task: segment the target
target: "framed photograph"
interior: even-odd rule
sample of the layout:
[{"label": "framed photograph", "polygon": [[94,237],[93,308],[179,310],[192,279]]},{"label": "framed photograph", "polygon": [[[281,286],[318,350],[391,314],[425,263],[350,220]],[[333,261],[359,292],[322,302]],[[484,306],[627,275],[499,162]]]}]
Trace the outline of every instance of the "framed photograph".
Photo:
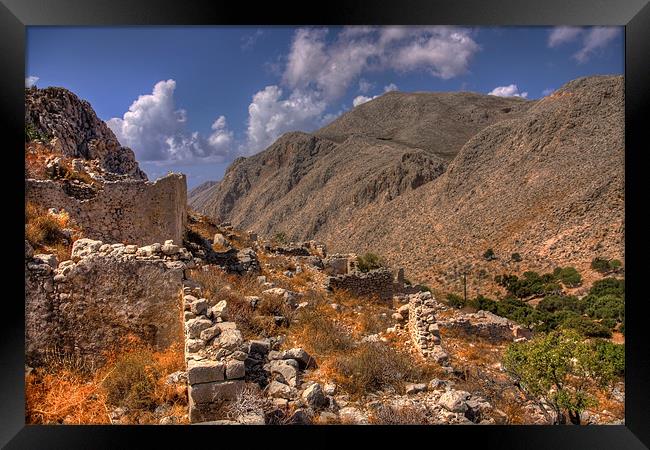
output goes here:
[{"label": "framed photograph", "polygon": [[16,216],[24,215],[24,253],[17,238],[8,238],[17,255],[8,266],[17,273],[5,279],[19,292],[5,301],[11,323],[2,328],[4,351],[2,444],[9,448],[118,448],[135,446],[135,438],[156,447],[181,432],[214,444],[215,436],[268,443],[296,432],[301,446],[321,433],[404,442],[404,430],[425,442],[443,438],[502,448],[646,448],[650,445],[643,279],[648,243],[643,203],[650,69],[650,6],[647,1],[597,2],[424,1],[388,2],[335,1],[315,7],[296,2],[250,5],[205,2],[1,0],[2,110],[6,144],[5,186]]}]

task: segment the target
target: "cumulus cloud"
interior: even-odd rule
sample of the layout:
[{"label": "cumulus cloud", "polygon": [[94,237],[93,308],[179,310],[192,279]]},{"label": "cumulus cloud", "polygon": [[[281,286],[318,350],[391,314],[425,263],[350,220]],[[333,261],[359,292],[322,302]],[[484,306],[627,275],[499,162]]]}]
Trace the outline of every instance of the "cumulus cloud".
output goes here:
[{"label": "cumulus cloud", "polygon": [[320,119],[326,108],[327,104],[312,93],[298,90],[292,92],[287,98],[283,99],[283,91],[278,85],[271,85],[256,93],[253,97],[248,109],[249,113],[247,133],[247,145],[242,148],[242,153],[253,154],[265,148],[282,134],[288,131],[299,130],[308,130],[319,124]]},{"label": "cumulus cloud", "polygon": [[359,82],[359,89],[358,89],[360,93],[364,94],[368,92],[374,87],[374,83],[371,82],[364,79],[360,79]]},{"label": "cumulus cloud", "polygon": [[157,82],[151,94],[140,95],[132,104],[122,118],[111,118],[106,123],[113,131],[121,144],[132,148],[139,160],[149,162],[188,162],[200,160],[223,161],[228,154],[233,140],[233,133],[228,130],[225,117],[221,116],[212,123],[212,132],[207,138],[196,131],[191,132],[186,129],[187,115],[185,110],[176,108],[174,94],[176,83],[173,79]]},{"label": "cumulus cloud", "polygon": [[[444,79],[449,79],[467,72],[470,60],[479,49],[478,45],[473,39],[469,30],[454,27],[438,26],[436,27],[347,27],[333,40],[327,41],[328,30],[321,28],[304,28],[297,30],[292,43],[283,80],[290,88],[312,88],[322,93],[324,99],[331,100],[338,98],[346,91],[350,84],[366,71],[381,69],[391,69],[401,71],[426,70],[434,76]],[[360,85],[361,93],[365,89]]]},{"label": "cumulus cloud", "polygon": [[619,27],[593,27],[589,28],[575,27],[556,27],[549,33],[548,42],[548,47],[554,47],[581,39],[581,48],[571,56],[580,63],[584,63],[599,49],[604,47],[615,38],[618,36],[621,31]]},{"label": "cumulus cloud", "polygon": [[[268,86],[255,94],[249,108],[247,143],[239,148],[248,154],[262,150],[281,134],[291,130],[308,130],[330,120],[339,114],[322,115],[328,108],[345,94],[353,83],[358,83],[360,94],[367,94],[374,85],[361,77],[364,73],[381,70],[393,70],[404,72],[423,70],[438,78],[447,79],[466,73],[472,57],[479,49],[469,30],[455,27],[383,27],[354,26],[346,27],[333,37],[327,28],[299,28],[294,34],[279,85]],[[355,106],[376,97],[359,95],[352,101]],[[397,89],[395,85],[388,85],[384,91]]]},{"label": "cumulus cloud", "polygon": [[[355,107],[374,99],[380,96],[381,94],[370,97],[364,96],[362,95],[358,96],[353,99],[353,106]],[[384,93],[398,90],[398,86],[393,83],[390,83],[390,84],[384,87]]]},{"label": "cumulus cloud", "polygon": [[36,76],[29,76],[25,78],[25,87],[28,88],[33,87],[40,78]]},{"label": "cumulus cloud", "polygon": [[500,86],[493,89],[488,95],[503,97],[516,97],[527,98],[529,92],[520,92],[516,84],[511,84],[507,86]]},{"label": "cumulus cloud", "polygon": [[619,35],[620,29],[616,27],[592,27],[585,35],[583,41],[583,47],[577,52],[573,56],[579,63],[583,63],[587,61],[593,53],[599,49],[604,47]]},{"label": "cumulus cloud", "polygon": [[545,96],[547,96],[551,94],[556,90],[552,88],[547,88],[542,91],[542,95]]},{"label": "cumulus cloud", "polygon": [[548,41],[548,46],[552,48],[563,44],[569,42],[573,41],[583,32],[583,28],[579,27],[559,26],[561,27],[554,27],[549,34]]}]

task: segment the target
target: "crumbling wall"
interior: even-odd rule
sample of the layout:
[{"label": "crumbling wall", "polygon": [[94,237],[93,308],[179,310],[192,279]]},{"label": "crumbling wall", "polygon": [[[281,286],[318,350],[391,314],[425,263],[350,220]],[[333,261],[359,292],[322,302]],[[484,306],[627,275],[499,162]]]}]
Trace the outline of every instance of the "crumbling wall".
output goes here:
[{"label": "crumbling wall", "polygon": [[408,324],[411,341],[425,358],[430,358],[443,365],[448,365],[448,356],[441,346],[441,339],[439,329],[434,312],[435,301],[430,292],[422,292],[409,296],[409,303]]},{"label": "crumbling wall", "polygon": [[25,312],[26,316],[26,354],[29,362],[37,363],[49,349],[57,348],[69,353],[75,353],[94,361],[102,361],[103,352],[121,344],[126,336],[130,334],[157,348],[163,348],[182,340],[181,292],[184,270],[193,264],[190,253],[170,242],[138,248],[134,245],[110,244],[80,238],[73,246],[72,260],[56,264],[51,255],[26,256],[25,276],[26,282]]},{"label": "crumbling wall", "polygon": [[384,268],[370,271],[366,273],[359,272],[329,277],[327,287],[329,289],[339,289],[348,291],[354,295],[361,296],[378,296],[383,300],[391,299],[394,294],[394,280],[392,272]]},{"label": "crumbling wall", "polygon": [[234,322],[228,320],[226,301],[218,303],[215,307],[210,307],[207,299],[201,297],[202,289],[191,280],[186,280],[183,287],[185,346],[185,356],[187,367],[189,410],[189,418],[192,423],[212,421],[220,418],[220,410],[225,402],[234,400],[245,384],[244,379],[246,372],[245,361],[248,357],[248,346]]},{"label": "crumbling wall", "polygon": [[102,241],[141,245],[169,240],[181,243],[186,221],[186,211],[187,195],[185,174],[171,174],[152,182],[137,180],[107,182],[93,192],[86,189],[81,196],[78,189],[71,189],[76,185],[69,183],[62,183],[51,180],[26,180],[26,200],[47,208],[65,209],[76,223],[82,227],[85,237]]},{"label": "crumbling wall", "polygon": [[483,338],[493,343],[497,343],[505,341],[511,341],[530,338],[533,333],[508,319],[497,315],[490,312],[481,310],[475,313],[465,314],[461,316],[448,319],[439,323],[440,327],[468,336]]}]

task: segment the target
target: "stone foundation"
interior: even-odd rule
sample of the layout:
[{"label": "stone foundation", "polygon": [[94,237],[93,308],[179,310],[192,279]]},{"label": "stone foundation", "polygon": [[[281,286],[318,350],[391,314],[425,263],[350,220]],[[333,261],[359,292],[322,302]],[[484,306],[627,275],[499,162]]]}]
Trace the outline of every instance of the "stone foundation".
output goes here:
[{"label": "stone foundation", "polygon": [[395,288],[393,275],[391,271],[386,269],[378,269],[365,273],[361,272],[351,273],[328,278],[327,288],[332,290],[335,289],[345,290],[357,296],[377,296],[384,300],[388,300],[392,298],[395,293]]}]

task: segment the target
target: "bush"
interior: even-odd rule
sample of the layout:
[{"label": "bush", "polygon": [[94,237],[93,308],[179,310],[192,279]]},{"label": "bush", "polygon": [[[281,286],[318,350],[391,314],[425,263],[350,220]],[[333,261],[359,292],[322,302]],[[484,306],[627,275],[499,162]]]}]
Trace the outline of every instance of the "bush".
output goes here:
[{"label": "bush", "polygon": [[403,386],[404,381],[417,380],[423,375],[423,370],[414,365],[410,357],[397,351],[384,343],[365,342],[360,345],[352,352],[346,353],[335,361],[335,369],[342,377],[340,382],[345,390],[351,394],[362,394],[380,390],[390,387],[400,390]]},{"label": "bush", "polygon": [[553,274],[555,277],[555,279],[561,281],[565,286],[570,287],[576,287],[580,285],[582,281],[581,275],[579,273],[574,267],[567,267],[563,268],[557,267]]},{"label": "bush", "polygon": [[573,296],[550,295],[545,297],[540,301],[536,307],[538,310],[547,312],[552,313],[558,311],[566,310],[578,312],[579,310],[577,297]]},{"label": "bush", "polygon": [[623,344],[615,344],[610,341],[603,339],[597,339],[592,343],[593,347],[597,354],[599,359],[607,369],[617,376],[624,376],[625,372],[625,350]]},{"label": "bush", "polygon": [[357,257],[357,265],[358,269],[362,272],[368,272],[372,270],[379,269],[385,265],[381,257],[373,253],[368,252],[363,255]]},{"label": "bush", "polygon": [[556,425],[564,422],[564,412],[567,412],[572,423],[581,424],[580,415],[586,408],[597,405],[597,400],[587,392],[586,387],[592,382],[597,382],[602,389],[614,379],[614,366],[609,359],[601,358],[602,354],[591,344],[587,342],[575,331],[565,330],[559,332],[552,332],[546,335],[539,335],[527,342],[513,343],[507,348],[504,360],[504,369],[516,380],[516,386],[525,393],[527,397],[533,398],[549,420]]},{"label": "bush", "polygon": [[568,314],[558,328],[567,329],[572,329],[578,332],[585,337],[593,337],[610,338],[612,335],[611,331],[607,327],[588,318],[575,314]]},{"label": "bush", "polygon": [[620,270],[622,266],[622,261],[615,259],[608,260],[600,257],[597,257],[592,260],[591,267],[594,270],[602,274],[607,274],[612,272],[616,272]]},{"label": "bush", "polygon": [[483,258],[488,261],[494,260],[497,259],[497,258],[492,248],[488,248],[483,255]]},{"label": "bush", "polygon": [[453,293],[449,293],[446,297],[447,302],[450,306],[455,308],[459,308],[459,309],[465,306],[465,303],[464,298],[458,295]]},{"label": "bush", "polygon": [[512,261],[517,262],[521,262],[522,260],[522,258],[520,254],[518,253],[512,253],[511,258]]},{"label": "bush", "polygon": [[279,232],[274,235],[273,240],[277,243],[281,245],[286,244],[287,242],[287,237],[285,233],[283,232]]},{"label": "bush", "polygon": [[478,310],[482,310],[491,312],[496,314],[497,310],[497,303],[496,301],[483,296],[484,295],[480,295],[469,301],[469,305],[474,308]]},{"label": "bush", "polygon": [[598,297],[610,294],[620,296],[624,296],[625,292],[625,281],[622,279],[611,278],[605,278],[594,282],[588,294]]},{"label": "bush", "polygon": [[353,344],[352,337],[348,334],[331,319],[316,309],[308,308],[303,308],[296,315],[297,323],[296,327],[293,331],[298,337],[300,342],[311,352],[317,355],[326,355],[340,351],[347,351],[351,349]]},{"label": "bush", "polygon": [[618,321],[622,321],[624,314],[624,302],[623,298],[612,294],[608,294],[601,297],[596,297],[592,295],[588,295],[583,299],[584,305],[584,312],[591,317],[598,319],[613,319]]},{"label": "bush", "polygon": [[107,399],[110,404],[117,406],[123,406],[132,409],[149,409],[155,405],[154,395],[157,376],[153,370],[153,358],[151,353],[147,351],[138,351],[124,355],[118,360],[113,369],[104,380],[103,385],[107,393]]}]

